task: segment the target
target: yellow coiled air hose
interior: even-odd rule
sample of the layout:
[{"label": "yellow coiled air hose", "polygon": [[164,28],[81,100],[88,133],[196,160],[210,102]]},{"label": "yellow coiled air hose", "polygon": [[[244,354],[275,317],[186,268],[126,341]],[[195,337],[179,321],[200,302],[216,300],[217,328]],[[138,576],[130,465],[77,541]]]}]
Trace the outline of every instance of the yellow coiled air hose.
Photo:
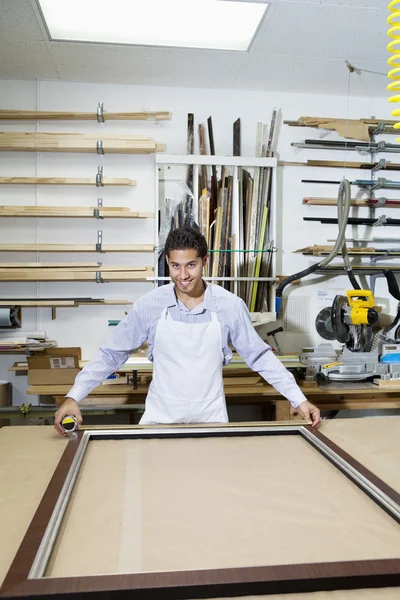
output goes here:
[{"label": "yellow coiled air hose", "polygon": [[[388,30],[388,36],[393,40],[388,44],[387,48],[391,55],[388,60],[388,66],[393,67],[388,74],[388,78],[392,80],[389,84],[387,89],[392,92],[396,92],[400,91],[400,0],[392,0],[388,6],[390,14],[387,20],[388,25],[392,26]],[[396,103],[400,103],[400,93],[389,97],[389,102]],[[391,112],[393,117],[400,117],[400,109],[395,109]],[[394,126],[395,129],[400,129],[400,123],[396,123]],[[395,140],[400,142],[400,137]]]}]

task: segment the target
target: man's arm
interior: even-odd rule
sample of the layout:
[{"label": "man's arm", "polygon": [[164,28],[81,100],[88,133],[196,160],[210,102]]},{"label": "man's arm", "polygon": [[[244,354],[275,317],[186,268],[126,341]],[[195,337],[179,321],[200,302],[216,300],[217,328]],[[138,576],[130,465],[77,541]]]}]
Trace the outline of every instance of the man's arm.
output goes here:
[{"label": "man's arm", "polygon": [[234,346],[250,368],[255,371],[283,395],[287,398],[293,407],[298,409],[301,415],[309,422],[316,426],[319,424],[320,420],[319,410],[310,403],[308,401],[297,384],[292,374],[285,368],[281,362],[273,353],[271,347],[264,342],[257,333],[253,326],[249,312],[244,302],[240,300],[236,314],[236,320],[234,325],[231,329],[231,340]]},{"label": "man's arm", "polygon": [[142,321],[138,307],[135,305],[125,318],[118,325],[107,341],[86,367],[77,375],[74,385],[68,393],[64,402],[56,414],[54,425],[59,434],[65,434],[60,424],[65,415],[72,414],[77,418],[79,425],[83,422],[79,407],[79,402],[88,396],[91,391],[100,384],[112,373],[116,371],[126,362],[133,350],[137,349],[146,341],[148,333],[146,327]]}]

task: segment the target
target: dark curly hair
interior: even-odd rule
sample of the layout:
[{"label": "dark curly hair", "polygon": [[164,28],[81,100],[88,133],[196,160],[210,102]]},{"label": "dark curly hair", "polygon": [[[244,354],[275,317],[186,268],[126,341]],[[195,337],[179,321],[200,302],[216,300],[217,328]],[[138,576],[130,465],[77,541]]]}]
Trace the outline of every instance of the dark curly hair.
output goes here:
[{"label": "dark curly hair", "polygon": [[189,227],[185,228],[180,228],[170,231],[166,240],[164,252],[167,257],[172,250],[177,250],[196,249],[198,257],[203,258],[207,255],[208,251],[207,243],[205,237],[196,229]]}]

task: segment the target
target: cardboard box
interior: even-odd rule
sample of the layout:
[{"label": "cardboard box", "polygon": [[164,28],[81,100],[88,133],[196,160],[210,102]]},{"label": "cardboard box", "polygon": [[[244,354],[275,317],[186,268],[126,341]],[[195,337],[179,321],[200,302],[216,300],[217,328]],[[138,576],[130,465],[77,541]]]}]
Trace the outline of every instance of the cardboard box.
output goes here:
[{"label": "cardboard box", "polygon": [[81,357],[81,349],[77,347],[69,348],[53,348],[47,349],[32,357],[27,357],[28,369],[28,385],[52,385],[73,384],[76,376],[80,372],[79,365]]},{"label": "cardboard box", "polygon": [[28,385],[54,385],[73,384],[76,376],[80,371],[80,369],[70,368],[64,369],[33,369],[28,371]]}]

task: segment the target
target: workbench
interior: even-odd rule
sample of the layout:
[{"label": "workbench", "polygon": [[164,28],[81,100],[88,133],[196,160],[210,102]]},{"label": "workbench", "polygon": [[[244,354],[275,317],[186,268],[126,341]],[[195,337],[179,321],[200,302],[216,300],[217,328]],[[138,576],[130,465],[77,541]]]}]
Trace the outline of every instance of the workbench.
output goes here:
[{"label": "workbench", "polygon": [[[330,410],[400,409],[400,387],[380,387],[370,382],[350,383],[332,383],[309,388],[303,388],[303,392],[308,400],[323,410]],[[228,405],[262,405],[264,415],[270,414],[271,405],[275,407],[275,420],[279,421],[297,419],[297,412],[292,409],[288,401],[254,372],[250,371],[248,376],[243,372],[243,376],[235,377],[224,377],[224,386],[226,398]],[[149,384],[138,383],[136,390],[130,385],[102,385],[95,388],[87,398],[83,401],[82,405],[93,405],[144,404]],[[58,405],[62,403],[71,386],[67,385],[50,385],[46,386],[29,386],[27,393],[31,395],[44,395],[51,396]],[[269,417],[263,416],[264,420]]]},{"label": "workbench", "polygon": [[[1,541],[0,564],[0,584],[1,584],[67,443],[67,439],[57,435],[52,427],[5,427],[0,430],[0,454],[2,458],[0,465],[0,521]],[[322,424],[321,432],[351,455],[396,491],[400,491],[400,417],[378,417],[372,418],[326,421]],[[400,597],[400,588],[378,589],[308,593],[304,594],[258,597],[267,600],[292,600],[296,598],[303,600],[394,600]],[[304,507],[299,507],[288,497],[288,517],[295,528],[297,523],[311,520],[312,516],[304,514]],[[97,510],[103,510],[106,505],[102,500],[97,506]],[[96,502],[90,508],[96,512]],[[380,531],[375,531],[378,541]]]}]

